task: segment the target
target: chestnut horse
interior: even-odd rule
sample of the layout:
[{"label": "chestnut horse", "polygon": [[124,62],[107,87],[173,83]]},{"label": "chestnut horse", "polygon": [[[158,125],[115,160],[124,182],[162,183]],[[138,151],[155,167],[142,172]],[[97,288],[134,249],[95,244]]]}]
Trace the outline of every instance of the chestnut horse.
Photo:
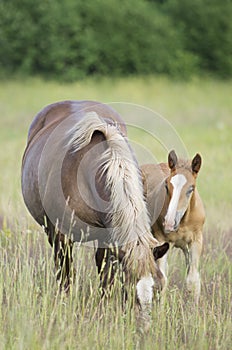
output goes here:
[{"label": "chestnut horse", "polygon": [[[126,127],[120,116],[109,106],[94,101],[65,101],[46,106],[34,119],[29,130],[27,146],[23,157],[22,168],[22,190],[25,203],[31,214],[38,223],[45,228],[49,242],[54,248],[55,263],[58,270],[58,277],[67,288],[71,282],[72,272],[72,246],[75,241],[90,241],[97,240],[99,249],[96,256],[96,261],[99,272],[103,270],[102,279],[104,284],[106,280],[106,268],[112,255],[116,255],[122,264],[127,282],[135,281],[135,296],[141,311],[147,310],[151,307],[152,301],[157,289],[162,289],[164,278],[157,264],[156,259],[161,257],[168,249],[168,244],[161,246],[151,233],[151,225],[144,198],[141,172],[126,136]],[[100,253],[106,248],[108,253],[104,256]]]},{"label": "chestnut horse", "polygon": [[[205,213],[202,201],[196,187],[196,179],[201,166],[201,156],[197,153],[192,161],[178,160],[175,152],[171,151],[168,156],[168,163],[154,164],[146,164],[141,167],[143,175],[144,187],[147,199],[148,207],[152,222],[152,231],[155,238],[160,242],[168,242],[181,249],[184,253],[187,266],[187,276],[186,280],[188,290],[193,293],[195,301],[198,302],[200,291],[200,278],[198,269],[199,261],[202,250],[202,232],[205,219]],[[167,254],[157,262],[164,276],[166,276],[167,270]]]}]

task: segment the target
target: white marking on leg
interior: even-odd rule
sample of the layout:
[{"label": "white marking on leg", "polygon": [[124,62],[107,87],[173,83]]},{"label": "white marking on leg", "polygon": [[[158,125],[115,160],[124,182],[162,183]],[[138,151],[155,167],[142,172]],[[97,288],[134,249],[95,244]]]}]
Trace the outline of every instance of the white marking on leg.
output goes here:
[{"label": "white marking on leg", "polygon": [[136,288],[137,294],[138,299],[142,308],[145,306],[146,307],[147,305],[152,303],[153,297],[153,293],[154,281],[152,277],[150,276],[145,276],[147,277],[142,277],[137,284]]},{"label": "white marking on leg", "polygon": [[163,275],[164,281],[164,285],[162,290],[162,294],[164,294],[165,291],[167,286],[167,280],[168,268],[167,255],[166,253],[163,257],[157,260],[157,264],[159,267],[159,268]]},{"label": "white marking on leg", "polygon": [[193,293],[195,300],[196,303],[198,303],[201,288],[200,275],[198,271],[199,258],[200,258],[202,246],[202,238],[198,241],[193,242],[191,246],[189,251],[190,253],[190,260],[189,271],[186,280],[188,290]]},{"label": "white marking on leg", "polygon": [[173,229],[175,225],[175,219],[179,200],[182,188],[187,181],[186,177],[182,174],[178,174],[174,176],[173,176],[170,181],[173,186],[173,194],[171,199],[169,205],[167,213],[165,217],[165,230],[173,231]]},{"label": "white marking on leg", "polygon": [[200,287],[201,289],[200,282],[200,276],[198,271],[194,268],[190,270],[186,280],[188,290],[190,291],[188,292],[193,292],[196,300],[197,302],[200,295]]}]

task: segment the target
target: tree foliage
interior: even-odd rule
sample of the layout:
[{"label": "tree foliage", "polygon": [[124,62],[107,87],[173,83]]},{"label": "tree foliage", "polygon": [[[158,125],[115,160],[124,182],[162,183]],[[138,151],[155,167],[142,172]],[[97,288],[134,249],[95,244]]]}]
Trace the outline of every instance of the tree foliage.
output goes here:
[{"label": "tree foliage", "polygon": [[217,0],[197,0],[193,2],[186,0],[149,1],[143,0],[97,0],[93,1],[77,0],[67,0],[63,2],[58,0],[33,1],[29,0],[0,0],[0,71],[8,73],[22,72],[26,74],[41,74],[48,77],[66,80],[76,80],[92,74],[99,75],[117,75],[162,73],[177,77],[184,77],[204,71],[227,77],[232,75],[232,43],[231,4],[229,0],[221,2]]},{"label": "tree foliage", "polygon": [[223,77],[232,77],[232,0],[226,0],[222,1],[216,0],[197,0],[193,1],[185,0],[170,0],[165,3],[166,14],[172,18],[173,24],[178,23],[179,32],[182,32],[183,44],[186,49],[198,57],[198,66],[199,70],[213,73]]}]

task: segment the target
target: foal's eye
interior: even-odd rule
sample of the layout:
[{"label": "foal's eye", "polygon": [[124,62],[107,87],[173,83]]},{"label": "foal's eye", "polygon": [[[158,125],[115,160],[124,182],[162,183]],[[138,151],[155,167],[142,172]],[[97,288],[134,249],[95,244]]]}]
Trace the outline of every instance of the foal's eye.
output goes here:
[{"label": "foal's eye", "polygon": [[194,185],[193,185],[189,187],[186,193],[187,197],[189,197],[194,190]]}]

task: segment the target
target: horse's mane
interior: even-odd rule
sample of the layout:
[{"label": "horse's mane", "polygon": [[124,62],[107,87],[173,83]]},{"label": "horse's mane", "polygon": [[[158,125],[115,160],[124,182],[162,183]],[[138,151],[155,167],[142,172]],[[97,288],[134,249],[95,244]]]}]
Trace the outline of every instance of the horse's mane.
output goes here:
[{"label": "horse's mane", "polygon": [[74,152],[78,151],[91,142],[92,135],[95,131],[99,131],[103,133],[106,139],[108,146],[101,156],[99,162],[101,165],[101,173],[105,178],[105,185],[110,194],[110,204],[108,216],[112,224],[111,236],[113,243],[119,246],[125,251],[125,259],[127,267],[131,269],[136,262],[136,268],[141,270],[139,274],[149,273],[154,265],[154,260],[151,248],[157,245],[158,241],[153,237],[150,231],[150,220],[144,198],[141,174],[135,157],[126,138],[121,133],[119,129],[115,123],[109,123],[94,112],[88,112],[81,121],[76,124],[69,132],[69,144],[73,149]]}]

